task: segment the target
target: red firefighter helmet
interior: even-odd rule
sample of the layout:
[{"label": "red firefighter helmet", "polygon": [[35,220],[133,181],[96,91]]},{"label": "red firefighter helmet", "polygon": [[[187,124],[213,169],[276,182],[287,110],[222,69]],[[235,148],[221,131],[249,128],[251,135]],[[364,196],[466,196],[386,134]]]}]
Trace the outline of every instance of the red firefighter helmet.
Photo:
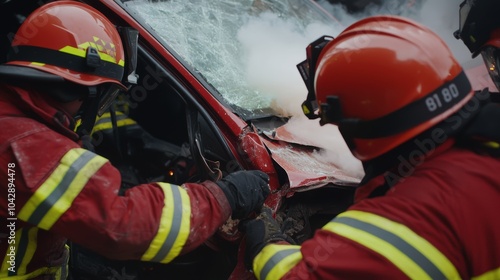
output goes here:
[{"label": "red firefighter helmet", "polygon": [[[313,117],[310,106],[303,106],[305,114],[311,118],[320,117],[322,124],[330,123],[338,125],[341,132],[355,157],[364,162],[384,154],[442,121],[462,107],[474,95],[470,84],[461,67],[445,43],[431,30],[411,20],[396,16],[374,16],[359,21],[348,27],[336,39],[320,38],[308,47],[307,67],[302,69],[302,74],[309,88],[308,102],[317,102],[319,114]],[[303,74],[308,67],[310,73]]]},{"label": "red firefighter helmet", "polygon": [[53,74],[75,83],[87,86],[93,86],[108,83],[112,83],[126,90],[122,82],[124,70],[125,56],[120,36],[115,26],[103,15],[98,11],[90,6],[76,1],[55,1],[40,7],[29,15],[16,32],[12,45],[13,51],[9,54],[7,65],[23,66]]}]

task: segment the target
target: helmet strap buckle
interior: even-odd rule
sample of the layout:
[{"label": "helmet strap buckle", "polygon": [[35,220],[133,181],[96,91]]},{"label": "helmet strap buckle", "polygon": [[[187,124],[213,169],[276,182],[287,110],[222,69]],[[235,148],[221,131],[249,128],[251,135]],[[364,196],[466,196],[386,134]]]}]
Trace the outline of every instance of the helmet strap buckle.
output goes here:
[{"label": "helmet strap buckle", "polygon": [[89,86],[88,89],[88,96],[82,105],[81,109],[81,125],[77,129],[77,133],[81,138],[85,135],[90,135],[91,133],[96,119],[99,102],[98,94],[99,96],[98,88],[95,86]]},{"label": "helmet strap buckle", "polygon": [[326,99],[326,103],[323,103],[319,106],[321,106],[321,117],[320,124],[323,125],[329,123],[339,123],[343,118],[342,119],[342,114],[340,102],[339,98],[336,96],[327,96]]},{"label": "helmet strap buckle", "polygon": [[86,51],[86,65],[93,68],[96,68],[101,66],[101,59],[98,52],[96,48],[89,46]]}]

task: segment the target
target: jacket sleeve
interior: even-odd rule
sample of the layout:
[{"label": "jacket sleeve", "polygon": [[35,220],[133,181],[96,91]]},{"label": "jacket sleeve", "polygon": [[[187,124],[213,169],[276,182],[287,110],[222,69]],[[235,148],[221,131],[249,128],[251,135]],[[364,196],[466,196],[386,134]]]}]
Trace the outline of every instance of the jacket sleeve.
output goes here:
[{"label": "jacket sleeve", "polygon": [[258,279],[296,279],[302,277],[306,279],[462,279],[452,262],[434,246],[403,225],[386,219],[380,216],[367,212],[352,210],[340,215],[315,233],[313,238],[305,242],[301,246],[274,244],[268,244],[255,258],[253,264],[254,272]]},{"label": "jacket sleeve", "polygon": [[[365,203],[361,203],[336,217],[316,232],[314,236],[300,246],[273,244],[268,244],[255,258],[253,262],[253,269],[258,279],[296,279],[302,277],[309,279],[463,279],[453,256],[443,245],[446,241],[446,230],[440,228],[439,223],[431,222],[432,216],[427,213],[429,207],[422,206],[400,198],[395,199],[384,197],[369,200]],[[389,219],[390,213],[398,213],[408,216],[405,223],[394,215]],[[428,236],[438,236],[441,242],[429,242]],[[413,231],[416,225],[419,231]],[[388,204],[387,199],[392,199]]]},{"label": "jacket sleeve", "polygon": [[267,244],[255,258],[253,262],[253,270],[256,278],[260,280],[269,279],[316,279],[320,280],[327,279],[389,279],[387,275],[391,275],[392,279],[406,279],[406,277],[389,262],[381,258],[375,253],[360,246],[354,242],[333,233],[328,230],[319,229],[312,238],[306,241],[301,245],[279,244]]},{"label": "jacket sleeve", "polygon": [[[167,263],[180,254],[194,249],[214,233],[230,215],[230,207],[221,190],[212,181],[199,184],[187,184],[179,186],[161,182],[141,185],[131,188],[122,197],[118,193],[121,181],[119,173],[106,159],[82,148],[72,148],[60,157],[56,166],[49,170],[40,161],[39,166],[29,166],[30,170],[48,170],[39,182],[27,174],[23,174],[28,186],[29,196],[17,215],[19,219],[43,229],[57,233],[71,240],[110,258],[117,259],[130,259]],[[18,156],[23,152],[17,151]]]}]

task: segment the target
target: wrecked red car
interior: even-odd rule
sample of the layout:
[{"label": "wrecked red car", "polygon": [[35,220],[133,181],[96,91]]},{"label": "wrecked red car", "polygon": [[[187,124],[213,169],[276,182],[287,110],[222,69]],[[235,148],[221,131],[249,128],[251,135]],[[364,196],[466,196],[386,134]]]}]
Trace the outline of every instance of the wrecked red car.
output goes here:
[{"label": "wrecked red car", "polygon": [[[305,46],[316,37],[326,33],[337,33],[342,27],[314,1],[280,1],[258,0],[243,1],[109,0],[84,0],[104,14],[117,26],[130,27],[138,31],[137,84],[116,102],[146,131],[141,132],[117,130],[119,137],[95,136],[93,143],[97,152],[107,157],[122,173],[124,189],[146,181],[164,181],[177,184],[214,178],[239,169],[258,169],[270,174],[272,193],[266,202],[276,213],[288,234],[298,242],[310,237],[315,228],[319,227],[350,205],[354,188],[362,175],[360,165],[350,154],[340,136],[319,138],[317,122],[307,120],[300,110],[300,104],[305,97],[306,90],[295,64],[303,59]],[[111,261],[71,242],[70,279],[162,279],[176,275],[186,279],[242,279],[253,276],[243,267],[240,246],[242,235],[238,230],[238,221],[228,220],[212,238],[194,252],[180,257],[168,265],[131,261]],[[46,1],[1,0],[0,12],[6,24],[0,28],[2,38],[11,38],[24,18],[32,11]],[[2,54],[7,52],[9,40],[2,40]],[[331,151],[319,147],[323,143],[330,145]]]}]

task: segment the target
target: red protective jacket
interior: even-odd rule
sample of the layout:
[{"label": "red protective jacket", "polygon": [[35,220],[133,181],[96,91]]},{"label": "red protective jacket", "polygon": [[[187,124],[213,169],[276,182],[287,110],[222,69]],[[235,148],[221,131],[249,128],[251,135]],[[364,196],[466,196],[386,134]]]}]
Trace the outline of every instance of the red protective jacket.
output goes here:
[{"label": "red protective jacket", "polygon": [[[500,279],[500,225],[498,216],[500,212],[500,159],[479,155],[473,152],[453,147],[451,140],[434,151],[426,161],[412,169],[404,169],[409,165],[400,164],[401,174],[410,175],[394,185],[384,196],[362,199],[315,233],[314,237],[300,246],[281,244],[268,244],[254,259],[254,271],[258,279],[447,279]],[[369,193],[384,182],[382,175],[371,180],[360,189],[360,193]]]},{"label": "red protective jacket", "polygon": [[180,254],[193,250],[208,238],[229,218],[231,211],[229,204],[223,193],[215,183],[189,184],[178,186],[162,183],[145,184],[131,188],[122,196],[118,195],[121,179],[118,171],[105,158],[80,148],[67,116],[56,110],[36,93],[29,93],[21,89],[0,85],[0,220],[0,253],[4,258],[1,265],[0,280],[7,276],[26,275],[14,279],[29,279],[44,274],[61,274],[67,261],[66,238],[107,257],[122,260],[140,260],[167,263]]}]

